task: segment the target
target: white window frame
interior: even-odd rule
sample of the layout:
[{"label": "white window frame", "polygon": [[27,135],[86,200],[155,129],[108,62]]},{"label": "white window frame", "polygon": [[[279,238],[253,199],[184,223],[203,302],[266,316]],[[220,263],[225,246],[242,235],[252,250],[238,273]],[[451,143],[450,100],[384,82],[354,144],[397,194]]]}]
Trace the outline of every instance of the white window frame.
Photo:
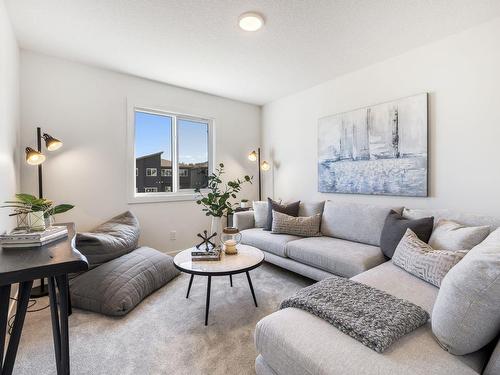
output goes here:
[{"label": "white window frame", "polygon": [[[157,168],[146,168],[146,172],[145,176],[148,177],[158,177],[157,172]],[[154,174],[148,174],[149,171],[154,171]]]},{"label": "white window frame", "polygon": [[[188,114],[188,112],[183,110],[178,110],[166,109],[160,105],[138,105],[139,101],[133,99],[127,98],[127,193],[128,203],[141,203],[173,201],[190,201],[195,200],[200,196],[192,189],[179,189],[179,173],[178,160],[177,118],[182,119],[201,122],[206,122],[208,125],[208,174],[213,173],[213,169],[215,157],[215,120],[213,116]],[[136,167],[135,152],[135,115],[136,111],[172,117],[172,159],[172,166],[171,170],[172,184],[172,192],[140,193],[136,193],[136,177],[134,171]]]}]

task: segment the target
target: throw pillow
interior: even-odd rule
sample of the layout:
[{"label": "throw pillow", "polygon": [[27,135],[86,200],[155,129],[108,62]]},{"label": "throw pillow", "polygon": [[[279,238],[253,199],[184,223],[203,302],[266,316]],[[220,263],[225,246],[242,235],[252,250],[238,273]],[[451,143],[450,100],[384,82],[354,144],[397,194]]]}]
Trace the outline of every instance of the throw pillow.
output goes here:
[{"label": "throw pillow", "polygon": [[432,232],[434,219],[433,217],[424,218],[415,220],[411,220],[404,217],[392,209],[386,218],[381,234],[380,243],[380,247],[385,256],[391,259],[395,250],[408,228],[412,230],[418,237],[418,238],[426,243],[428,242]]},{"label": "throw pillow", "polygon": [[436,250],[426,243],[420,240],[417,236],[411,229],[407,229],[405,234],[396,249],[392,258],[393,263],[421,279],[439,287],[443,279],[450,269],[458,263],[466,254],[468,250],[447,251],[449,250]]},{"label": "throw pillow", "polygon": [[484,240],[490,232],[490,227],[486,226],[468,227],[460,224],[454,221],[444,219],[440,219],[436,225],[430,238],[429,243],[433,248],[448,250],[469,250]]},{"label": "throw pillow", "polygon": [[90,269],[128,253],[137,248],[140,232],[139,223],[135,216],[129,211],[128,211],[111,219],[95,228],[91,232],[77,233],[75,243],[76,247],[81,253],[87,257]]},{"label": "throw pillow", "polygon": [[274,201],[270,198],[268,198],[268,218],[266,226],[265,225],[264,230],[271,231],[272,229],[273,215],[273,211],[275,211],[286,214],[292,216],[297,217],[298,215],[300,205],[300,201],[295,202],[287,204],[283,204],[283,205],[278,202]]},{"label": "throw pillow", "polygon": [[307,217],[295,217],[275,211],[273,211],[272,233],[288,234],[306,237],[314,237],[321,236],[320,229],[321,215],[319,214]]},{"label": "throw pillow", "polygon": [[253,201],[252,207],[253,206],[255,224],[255,228],[263,228],[267,226],[268,216],[268,202],[264,201]]},{"label": "throw pillow", "polygon": [[467,255],[445,276],[433,308],[432,319],[432,331],[443,347],[451,353],[457,355],[463,355],[477,351],[493,340],[500,332],[500,229],[496,229],[482,242],[469,251]]}]

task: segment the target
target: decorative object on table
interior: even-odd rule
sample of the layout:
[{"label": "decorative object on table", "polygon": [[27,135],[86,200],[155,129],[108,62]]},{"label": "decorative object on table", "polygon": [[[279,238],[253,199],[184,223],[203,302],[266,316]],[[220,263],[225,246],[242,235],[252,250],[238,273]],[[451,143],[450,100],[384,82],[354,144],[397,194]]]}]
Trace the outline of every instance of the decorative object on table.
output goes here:
[{"label": "decorative object on table", "polygon": [[237,249],[237,245],[241,242],[242,236],[238,229],[234,227],[225,227],[220,237],[223,248],[225,254],[232,255],[237,254],[238,250]]},{"label": "decorative object on table", "polygon": [[[241,190],[242,185],[245,183],[252,183],[253,175],[252,177],[245,175],[242,179],[238,179],[229,181],[224,185],[222,181],[222,177],[225,172],[223,163],[220,163],[215,173],[208,176],[208,184],[207,188],[210,192],[206,193],[201,192],[200,188],[196,188],[194,191],[200,195],[200,199],[197,200],[197,204],[204,206],[203,210],[207,216],[212,216],[211,233],[221,233],[222,226],[221,219],[225,215],[234,213],[233,204],[229,201],[231,198],[236,199],[237,195]],[[214,237],[215,245],[219,246],[219,241],[218,237]]]},{"label": "decorative object on table", "polygon": [[[212,242],[210,240],[218,235],[216,232],[209,235],[207,230],[203,230],[203,234],[199,233],[196,235],[202,239],[202,242],[195,246],[198,250],[210,251],[216,247],[216,245]],[[200,249],[202,245],[204,245],[204,249]]]},{"label": "decorative object on table", "polygon": [[240,202],[240,208],[250,208],[251,206],[251,201],[250,203],[248,199],[242,199]]},{"label": "decorative object on table", "polygon": [[258,163],[258,191],[259,201],[262,200],[262,193],[261,170],[266,171],[270,170],[270,164],[266,161],[265,160],[261,162],[261,151],[259,147],[256,152],[254,149],[248,156],[248,159],[253,162],[257,161]]},{"label": "decorative object on table", "polygon": [[191,252],[191,260],[194,261],[219,261],[221,258],[221,247],[217,247],[210,250],[203,250],[193,249]]},{"label": "decorative object on table", "polygon": [[273,215],[273,211],[278,212],[295,217],[299,217],[298,216],[300,205],[300,201],[298,201],[286,204],[281,204],[281,202],[275,201],[268,197],[268,202],[267,209],[268,207],[267,223],[263,229],[267,231],[272,231]]},{"label": "decorative object on table", "polygon": [[11,208],[13,212],[9,215],[19,217],[17,229],[25,229],[35,231],[42,231],[53,225],[53,216],[70,210],[75,207],[70,204],[64,204],[54,205],[54,201],[43,198],[38,198],[32,195],[23,193],[18,193],[15,201],[6,201],[2,208]]},{"label": "decorative object on table", "polygon": [[427,197],[428,192],[428,102],[427,93],[405,98],[318,119],[318,188],[320,192]]},{"label": "decorative object on table", "polygon": [[0,246],[7,248],[30,247],[37,247],[45,245],[67,236],[68,231],[66,226],[52,226],[42,231],[33,232],[25,229],[16,229],[7,234],[0,235]]}]

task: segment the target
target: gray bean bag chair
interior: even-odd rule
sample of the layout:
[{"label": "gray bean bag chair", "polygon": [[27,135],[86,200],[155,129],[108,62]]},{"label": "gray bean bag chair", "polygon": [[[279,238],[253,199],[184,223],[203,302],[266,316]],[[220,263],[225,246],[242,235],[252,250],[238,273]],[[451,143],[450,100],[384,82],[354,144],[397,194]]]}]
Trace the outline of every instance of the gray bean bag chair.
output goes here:
[{"label": "gray bean bag chair", "polygon": [[140,232],[139,222],[135,216],[129,211],[117,216],[98,226],[89,232],[77,233],[75,241],[76,248],[84,255],[86,256],[89,263],[89,269],[94,268],[104,263],[126,254],[137,248]]},{"label": "gray bean bag chair", "polygon": [[84,273],[70,281],[70,288],[72,305],[79,308],[113,316],[125,315],[141,302],[144,298],[163,286],[180,273],[174,266],[172,257],[148,247],[142,247]]}]

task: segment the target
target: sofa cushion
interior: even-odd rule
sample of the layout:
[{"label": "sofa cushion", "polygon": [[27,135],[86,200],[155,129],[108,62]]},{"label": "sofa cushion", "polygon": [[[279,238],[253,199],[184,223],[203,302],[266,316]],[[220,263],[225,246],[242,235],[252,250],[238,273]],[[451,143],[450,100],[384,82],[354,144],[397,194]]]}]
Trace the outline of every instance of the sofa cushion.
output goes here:
[{"label": "sofa cushion", "polygon": [[300,202],[298,216],[300,217],[304,217],[313,216],[317,214],[318,214],[322,215],[324,207],[325,201],[321,201],[319,202]]},{"label": "sofa cushion", "polygon": [[[319,375],[346,374],[366,375],[379,374],[446,375],[451,374],[478,375],[486,362],[482,352],[462,357],[453,356],[441,349],[432,334],[429,323],[398,340],[395,344],[382,354],[376,353],[333,327],[325,321],[299,309],[288,308],[276,312],[262,319],[257,325],[255,335],[256,347],[266,364],[278,374],[296,375],[309,374]],[[430,312],[439,289],[415,277],[389,262],[386,262],[353,278],[355,280],[385,291],[397,297],[409,300]]]},{"label": "sofa cushion", "polygon": [[314,237],[321,236],[320,229],[321,216],[319,213],[312,216],[302,217],[295,217],[275,211],[273,211],[273,216],[272,233],[285,234],[290,234],[305,237]]},{"label": "sofa cushion", "polygon": [[[342,202],[326,201],[324,207],[321,226],[321,230],[324,235],[357,242],[368,244],[375,246],[380,246],[380,237],[385,220],[391,209],[390,207],[385,207],[365,204]],[[402,207],[401,208],[391,208],[397,212],[402,212]]]},{"label": "sofa cushion", "polygon": [[142,247],[84,273],[70,281],[71,300],[74,307],[114,316],[125,315],[150,294],[164,285],[180,273],[173,264],[173,258],[156,250],[146,247]]},{"label": "sofa cushion", "polygon": [[288,242],[302,238],[301,237],[292,235],[284,234],[274,234],[270,232],[265,231],[261,228],[253,228],[251,229],[244,230],[241,232],[242,236],[242,243],[248,245],[253,246],[260,249],[274,254],[283,257],[287,257],[286,250],[286,246]]},{"label": "sofa cushion", "polygon": [[459,262],[469,250],[459,250],[455,251],[435,249],[423,241],[421,241],[411,229],[408,229],[398,245],[392,259],[393,264],[398,266],[410,273],[438,287],[440,286],[443,279],[449,270]]},{"label": "sofa cushion", "polygon": [[434,333],[443,346],[453,354],[462,355],[478,350],[493,340],[500,332],[500,228],[490,234],[483,242],[472,249],[444,278],[433,312],[432,327]]},{"label": "sofa cushion", "polygon": [[310,237],[287,243],[286,252],[288,257],[295,260],[311,266],[316,267],[339,276],[350,277],[376,266],[385,261],[383,254],[378,247],[334,238],[328,237]]},{"label": "sofa cushion", "polygon": [[412,220],[404,217],[395,211],[391,210],[386,219],[381,233],[380,244],[381,249],[385,256],[391,259],[399,243],[408,229],[411,229],[421,241],[428,243],[430,237],[432,233],[434,217],[430,217]]},{"label": "sofa cushion", "polygon": [[489,226],[491,231],[500,226],[500,217],[496,217],[472,214],[448,209],[416,209],[404,208],[403,212],[403,216],[412,219],[416,219],[433,216],[435,219],[435,225],[442,219],[452,220],[467,226]]},{"label": "sofa cushion", "polygon": [[265,230],[270,231],[272,230],[273,212],[274,211],[297,217],[298,216],[300,201],[298,201],[286,204],[282,204],[273,200],[270,198],[268,198],[268,209],[267,224],[264,228]]},{"label": "sofa cushion", "polygon": [[429,241],[429,245],[436,249],[457,251],[455,250],[469,250],[484,240],[490,233],[490,226],[465,226],[454,221],[441,218],[435,226]]},{"label": "sofa cushion", "polygon": [[267,225],[268,219],[268,202],[266,201],[254,201],[253,204],[253,211],[255,223],[255,228],[263,228]]},{"label": "sofa cushion", "polygon": [[99,265],[128,253],[137,248],[140,232],[139,223],[135,216],[129,211],[117,216],[98,226],[89,232],[77,233],[75,243],[76,247],[82,254],[86,256],[91,269]]}]

